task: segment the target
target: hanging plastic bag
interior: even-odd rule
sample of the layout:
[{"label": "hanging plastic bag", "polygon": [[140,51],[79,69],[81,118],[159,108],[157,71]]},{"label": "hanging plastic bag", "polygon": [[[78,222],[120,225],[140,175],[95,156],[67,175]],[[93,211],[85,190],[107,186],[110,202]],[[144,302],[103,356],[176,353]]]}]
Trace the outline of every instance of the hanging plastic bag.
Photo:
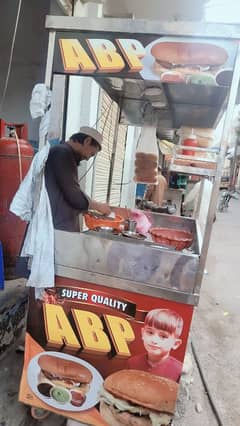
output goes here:
[{"label": "hanging plastic bag", "polygon": [[135,175],[134,179],[136,183],[154,184],[158,184],[158,150],[156,134],[156,127],[143,127],[140,137],[139,143],[137,147],[135,161]]},{"label": "hanging plastic bag", "polygon": [[137,222],[136,231],[137,232],[143,235],[147,235],[148,232],[152,225],[151,221],[149,219],[146,214],[142,211],[137,209],[132,209],[131,212],[131,219],[132,219]]}]

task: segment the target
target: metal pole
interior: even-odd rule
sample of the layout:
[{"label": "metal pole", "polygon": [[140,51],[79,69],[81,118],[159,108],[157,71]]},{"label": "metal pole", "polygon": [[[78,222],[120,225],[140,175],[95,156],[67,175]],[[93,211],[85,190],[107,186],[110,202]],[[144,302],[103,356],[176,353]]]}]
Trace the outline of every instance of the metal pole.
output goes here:
[{"label": "metal pole", "polygon": [[[51,87],[52,77],[52,70],[54,53],[54,49],[56,32],[54,31],[50,31],[49,33],[48,50],[47,57],[47,61],[45,75],[45,82],[46,86],[50,88]],[[45,145],[46,141],[46,137],[43,135],[42,134],[39,138],[39,150]]]},{"label": "metal pole", "polygon": [[45,75],[45,82],[46,86],[51,87],[52,73],[53,62],[54,52],[55,41],[56,33],[55,31],[50,31],[49,33],[48,50],[47,57],[47,61]]},{"label": "metal pole", "polygon": [[211,199],[209,205],[207,219],[200,258],[199,269],[196,278],[196,282],[194,292],[199,291],[201,284],[205,266],[209,245],[212,229],[214,218],[216,213],[216,209],[218,198],[219,189],[221,180],[222,170],[224,163],[228,140],[230,127],[234,110],[238,89],[240,78],[240,45],[239,45],[236,58],[234,69],[233,76],[229,97],[223,131],[222,134],[220,147],[220,151],[217,164],[215,180],[212,191]]},{"label": "metal pole", "polygon": [[113,174],[115,162],[116,152],[117,145],[118,139],[119,124],[120,114],[120,107],[118,107],[117,114],[116,124],[114,132],[114,137],[112,153],[111,160],[109,178],[108,182],[107,197],[107,201],[109,204],[110,199],[112,183]]},{"label": "metal pole", "polygon": [[200,211],[201,207],[201,204],[203,193],[205,182],[205,178],[204,176],[201,180],[199,193],[198,195],[197,204],[194,216],[197,221],[199,218]]},{"label": "metal pole", "polygon": [[229,189],[234,191],[236,178],[237,166],[237,156],[238,148],[240,140],[239,126],[240,120],[240,114],[238,117],[238,124],[235,129],[235,140],[234,153],[233,158],[231,162],[231,171],[230,176]]}]

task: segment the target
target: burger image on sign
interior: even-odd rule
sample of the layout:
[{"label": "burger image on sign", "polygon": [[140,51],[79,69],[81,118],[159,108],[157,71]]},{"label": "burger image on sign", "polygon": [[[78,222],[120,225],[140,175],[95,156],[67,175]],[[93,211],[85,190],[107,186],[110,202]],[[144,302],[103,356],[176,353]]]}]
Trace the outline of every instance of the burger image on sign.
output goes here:
[{"label": "burger image on sign", "polygon": [[147,372],[135,370],[121,370],[107,377],[103,385],[100,395],[100,413],[109,426],[170,426],[174,414],[177,395],[179,385],[175,382],[168,379],[153,375]]},{"label": "burger image on sign", "polygon": [[[154,45],[151,50],[151,54],[155,59],[153,66],[153,71],[162,76],[161,78],[163,82],[175,82],[181,82],[184,76],[187,76],[198,73],[202,80],[202,84],[209,84],[214,82],[212,75],[215,75],[221,67],[225,64],[228,59],[228,55],[226,51],[223,47],[208,43],[188,42],[179,42],[167,41],[165,42],[159,42]],[[204,80],[205,72],[207,74]]]},{"label": "burger image on sign", "polygon": [[86,395],[90,388],[90,384],[92,380],[92,374],[90,370],[84,366],[74,361],[47,355],[42,355],[38,361],[39,366],[41,370],[38,377],[38,390],[43,396],[51,398],[61,405],[69,403],[74,406],[79,407],[83,404],[86,398]]}]

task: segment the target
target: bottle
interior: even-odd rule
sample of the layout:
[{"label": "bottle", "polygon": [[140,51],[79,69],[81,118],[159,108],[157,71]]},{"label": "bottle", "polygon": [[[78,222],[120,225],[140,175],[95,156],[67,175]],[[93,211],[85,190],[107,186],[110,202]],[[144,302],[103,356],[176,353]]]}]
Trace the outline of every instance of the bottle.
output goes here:
[{"label": "bottle", "polygon": [[156,128],[152,127],[144,126],[142,130],[136,152],[135,163],[135,175],[134,179],[136,183],[155,184],[155,186],[158,182],[158,148],[156,134]]},{"label": "bottle", "polygon": [[[198,146],[198,142],[196,136],[193,131],[193,128],[192,131],[190,135],[182,141],[184,146],[196,147]],[[184,150],[186,149],[182,150],[182,154],[184,155],[191,156],[195,156],[196,151],[190,150]]]}]

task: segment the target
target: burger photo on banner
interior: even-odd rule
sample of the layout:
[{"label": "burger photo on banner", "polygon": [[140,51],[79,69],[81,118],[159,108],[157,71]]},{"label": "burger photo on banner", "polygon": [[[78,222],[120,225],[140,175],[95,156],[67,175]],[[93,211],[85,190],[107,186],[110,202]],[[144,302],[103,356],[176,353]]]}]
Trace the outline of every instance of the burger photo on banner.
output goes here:
[{"label": "burger photo on banner", "polygon": [[147,372],[132,370],[122,370],[112,374],[106,378],[100,397],[100,412],[102,416],[110,426],[127,426],[131,425],[138,426],[167,426],[171,424],[174,413],[178,390],[178,384],[171,380],[159,377]]},{"label": "burger photo on banner", "polygon": [[25,358],[20,390],[20,402],[48,410],[93,426],[170,426],[173,418],[193,310],[192,306],[153,297],[78,281],[57,277],[55,289],[46,289],[40,298],[35,299],[34,291],[30,292],[25,349]]},{"label": "burger photo on banner", "polygon": [[99,402],[99,390],[103,381],[102,377],[98,371],[91,365],[85,361],[67,354],[63,354],[56,352],[49,352],[45,353],[41,353],[32,359],[28,367],[28,384],[38,398],[48,405],[56,409],[79,412],[93,407]]},{"label": "burger photo on banner", "polygon": [[162,37],[146,45],[146,54],[142,61],[144,65],[144,69],[141,73],[142,78],[146,80],[156,80],[167,83],[182,83],[197,84],[215,86],[230,86],[232,79],[235,55],[236,55],[236,44],[212,39],[211,40],[194,38],[186,38]]}]

